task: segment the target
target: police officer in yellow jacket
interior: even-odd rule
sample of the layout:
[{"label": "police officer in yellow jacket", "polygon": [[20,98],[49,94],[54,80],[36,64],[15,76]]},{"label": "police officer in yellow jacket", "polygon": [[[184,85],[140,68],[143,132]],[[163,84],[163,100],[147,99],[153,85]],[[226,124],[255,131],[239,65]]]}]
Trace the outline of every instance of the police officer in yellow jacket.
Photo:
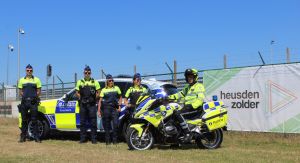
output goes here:
[{"label": "police officer in yellow jacket", "polygon": [[79,99],[80,111],[80,143],[85,143],[87,140],[87,125],[88,121],[90,121],[91,129],[91,138],[92,144],[96,144],[97,142],[97,137],[96,139],[97,131],[97,114],[96,99],[99,95],[100,88],[100,84],[95,80],[91,77],[91,70],[89,66],[84,67],[84,78],[80,80],[77,81],[76,88],[76,93]]},{"label": "police officer in yellow jacket", "polygon": [[122,100],[121,91],[119,87],[114,85],[114,81],[112,76],[110,74],[106,75],[106,87],[101,90],[99,103],[98,104],[98,115],[99,117],[103,116],[103,123],[105,131],[105,137],[106,145],[110,144],[110,134],[111,122],[112,120],[113,128],[113,137],[112,139],[114,144],[118,143],[117,142],[118,130],[118,121],[119,113],[121,110],[121,106]]},{"label": "police officer in yellow jacket", "polygon": [[184,138],[184,142],[186,142],[190,141],[191,137],[190,131],[188,126],[184,118],[181,114],[183,114],[187,115],[190,113],[195,113],[193,112],[197,111],[201,112],[199,113],[200,115],[202,111],[202,107],[205,96],[205,90],[204,86],[200,83],[198,81],[198,71],[195,69],[187,69],[184,74],[186,82],[189,83],[183,88],[184,89],[176,94],[172,95],[169,96],[169,99],[182,100],[184,101],[184,106],[181,110],[174,113],[176,118],[179,122],[181,127],[183,130],[185,134]]},{"label": "police officer in yellow jacket", "polygon": [[[21,132],[20,138],[19,142],[21,143],[26,141],[26,136],[28,128],[28,123],[29,119],[31,120],[33,128],[33,136],[36,142],[41,142],[40,137],[38,130],[37,120],[38,116],[38,106],[40,101],[39,97],[41,93],[41,83],[40,79],[32,75],[33,71],[32,67],[29,63],[26,67],[26,76],[22,78],[19,79],[18,87],[19,89],[19,94],[22,98],[21,103],[22,104],[18,105],[19,111],[21,114],[22,119]],[[28,110],[30,110],[30,114],[29,115]]]},{"label": "police officer in yellow jacket", "polygon": [[[135,73],[133,77],[133,86],[132,86],[126,91],[125,98],[125,105],[126,105],[129,112],[129,113],[133,113],[132,112],[140,95],[148,93],[148,90],[144,87],[141,84],[141,75],[139,73]],[[128,103],[128,99],[130,100]]]}]

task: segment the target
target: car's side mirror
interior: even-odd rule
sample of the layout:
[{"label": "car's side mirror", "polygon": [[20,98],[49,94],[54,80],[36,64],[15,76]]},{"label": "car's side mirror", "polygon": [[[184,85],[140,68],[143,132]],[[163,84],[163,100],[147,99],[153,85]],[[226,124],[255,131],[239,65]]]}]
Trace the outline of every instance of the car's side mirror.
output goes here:
[{"label": "car's side mirror", "polygon": [[62,98],[64,102],[65,101],[68,101],[69,97],[69,95],[68,94],[64,94]]}]

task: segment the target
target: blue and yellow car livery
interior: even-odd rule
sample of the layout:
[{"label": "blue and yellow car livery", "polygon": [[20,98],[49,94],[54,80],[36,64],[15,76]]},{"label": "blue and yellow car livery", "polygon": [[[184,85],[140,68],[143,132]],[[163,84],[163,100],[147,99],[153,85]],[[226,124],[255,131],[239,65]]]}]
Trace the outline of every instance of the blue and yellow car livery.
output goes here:
[{"label": "blue and yellow car livery", "polygon": [[[52,130],[67,131],[79,131],[80,127],[80,121],[79,108],[78,101],[74,99],[68,100],[67,96],[68,98],[71,94],[75,95],[74,94],[75,89],[73,89],[63,97],[59,99],[47,100],[43,100],[38,107],[39,116],[38,121],[40,136],[47,137]],[[177,92],[177,88],[169,83],[164,82],[147,80],[143,80],[142,83],[151,93],[157,96],[161,96],[166,94],[166,92],[171,93]],[[125,105],[121,105],[121,111],[119,114],[119,129],[121,130],[127,127],[128,123],[126,123],[127,120],[125,115],[126,109]],[[120,85],[124,85],[125,82],[128,87],[132,85],[132,79],[128,78],[124,79],[125,78],[114,78],[116,85],[120,84],[119,88],[120,87],[123,95],[127,89],[127,87],[123,87]],[[97,126],[99,132],[105,132],[102,124],[102,119],[97,116]],[[30,120],[28,126],[28,135],[31,136],[32,134],[32,128]],[[105,80],[98,80],[101,86],[104,84]],[[21,127],[21,116],[19,113],[19,127]]]}]

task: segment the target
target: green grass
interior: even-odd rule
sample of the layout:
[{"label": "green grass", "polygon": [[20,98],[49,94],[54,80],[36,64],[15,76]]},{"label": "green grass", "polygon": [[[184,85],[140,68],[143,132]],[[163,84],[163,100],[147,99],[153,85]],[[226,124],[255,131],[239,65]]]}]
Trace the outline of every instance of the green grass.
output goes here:
[{"label": "green grass", "polygon": [[30,141],[21,144],[17,142],[19,137],[18,123],[17,119],[4,118],[0,118],[0,162],[156,162],[207,162],[300,162],[300,135],[291,134],[287,135],[270,133],[229,132],[224,132],[224,140],[221,148],[213,150],[207,150],[199,149],[195,146],[186,146],[182,148],[171,149],[167,146],[155,146],[152,150],[144,151],[129,151],[126,143],[120,143],[117,145],[111,145],[107,146],[102,142],[94,145],[89,142],[85,144],[78,144],[79,133],[68,134],[60,133],[47,140],[45,140],[40,144]]}]

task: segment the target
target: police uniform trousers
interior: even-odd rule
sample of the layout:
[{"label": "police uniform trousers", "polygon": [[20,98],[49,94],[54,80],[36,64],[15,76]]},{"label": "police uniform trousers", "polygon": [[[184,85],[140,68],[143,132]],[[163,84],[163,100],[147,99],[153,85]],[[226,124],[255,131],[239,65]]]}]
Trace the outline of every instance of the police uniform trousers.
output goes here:
[{"label": "police uniform trousers", "polygon": [[[96,139],[97,133],[97,121],[96,112],[97,108],[95,104],[96,103],[81,103],[80,106],[80,112],[79,110],[80,116],[80,138],[84,140],[87,136],[87,128],[90,127],[91,131],[91,139],[94,140]],[[90,124],[90,126],[87,125]]]},{"label": "police uniform trousers", "polygon": [[110,105],[104,105],[103,108],[103,122],[105,133],[105,138],[106,142],[109,142],[110,140],[110,135],[111,123],[112,121],[113,136],[113,140],[114,142],[117,141],[118,131],[118,120],[119,114],[116,108]]},{"label": "police uniform trousers", "polygon": [[[181,110],[176,110],[174,111],[175,119],[177,120],[184,131],[184,132],[188,132],[189,130],[188,126],[185,120],[185,118],[190,118],[194,116],[201,115],[203,111],[201,106],[196,109],[193,108],[192,105],[188,104],[189,105],[185,105]],[[183,115],[184,113],[184,117]]]},{"label": "police uniform trousers", "polygon": [[[21,135],[22,137],[26,137],[28,128],[28,122],[30,119],[32,124],[33,130],[34,138],[36,138],[40,136],[38,132],[37,118],[38,116],[38,103],[34,101],[31,99],[23,99],[21,103],[21,105],[19,105],[19,111],[21,114],[22,120]],[[30,113],[27,112],[30,111]]]}]

